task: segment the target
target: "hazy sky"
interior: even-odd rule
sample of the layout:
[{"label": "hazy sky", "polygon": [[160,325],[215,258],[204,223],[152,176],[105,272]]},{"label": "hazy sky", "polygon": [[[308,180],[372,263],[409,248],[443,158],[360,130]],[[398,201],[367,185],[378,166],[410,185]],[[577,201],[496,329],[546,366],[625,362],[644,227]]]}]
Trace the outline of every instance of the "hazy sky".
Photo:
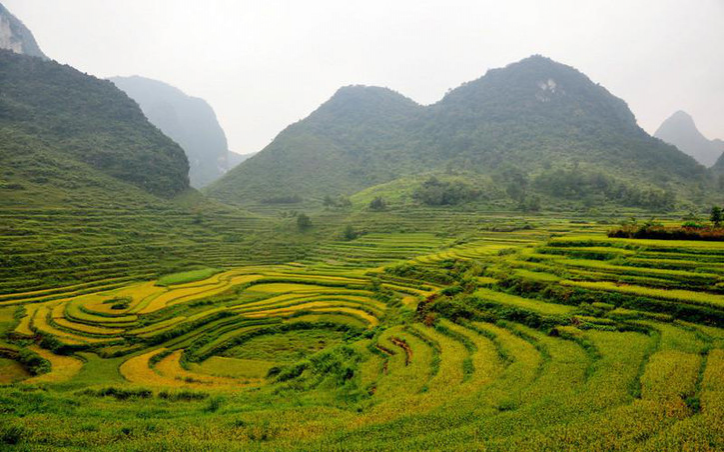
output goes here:
[{"label": "hazy sky", "polygon": [[537,53],[574,66],[627,102],[643,127],[652,134],[661,122],[679,108],[692,114],[705,136],[724,138],[724,0],[443,0],[201,0],[0,0],[32,30],[43,51],[50,57],[96,76],[140,75],[165,81],[193,96],[204,98],[213,106],[229,140],[230,149],[242,153],[260,151],[286,126],[308,115],[341,86],[351,84],[385,85],[425,105],[438,101],[448,89],[483,75],[490,68],[499,67]]}]

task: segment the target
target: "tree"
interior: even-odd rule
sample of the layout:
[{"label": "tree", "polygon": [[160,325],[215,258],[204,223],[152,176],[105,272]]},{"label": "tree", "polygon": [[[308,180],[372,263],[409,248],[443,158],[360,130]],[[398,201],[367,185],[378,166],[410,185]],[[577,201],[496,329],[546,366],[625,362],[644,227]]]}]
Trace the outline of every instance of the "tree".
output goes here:
[{"label": "tree", "polygon": [[297,226],[300,231],[302,231],[308,229],[312,227],[312,222],[310,218],[310,217],[303,213],[300,213],[297,217]]},{"label": "tree", "polygon": [[351,206],[352,204],[351,200],[344,195],[340,195],[335,198],[333,198],[327,194],[323,199],[323,205],[326,207],[339,208],[343,208]]},{"label": "tree", "polygon": [[711,210],[710,217],[710,221],[717,227],[719,227],[721,223],[724,218],[722,210],[719,206],[713,206]]},{"label": "tree", "polygon": [[342,236],[344,240],[350,241],[356,239],[359,235],[359,234],[350,223],[349,225],[346,225],[342,233]]},{"label": "tree", "polygon": [[519,209],[525,212],[537,212],[541,210],[541,199],[537,196],[529,196],[531,197],[526,197],[522,200],[520,202],[518,206]]},{"label": "tree", "polygon": [[386,202],[383,198],[378,196],[379,197],[376,197],[370,202],[369,207],[371,210],[380,211],[385,210],[387,206]]},{"label": "tree", "polygon": [[445,205],[453,205],[473,200],[479,197],[480,193],[469,185],[460,181],[441,181],[432,175],[428,180],[423,183],[417,188],[413,194],[413,198],[425,204],[434,206]]}]

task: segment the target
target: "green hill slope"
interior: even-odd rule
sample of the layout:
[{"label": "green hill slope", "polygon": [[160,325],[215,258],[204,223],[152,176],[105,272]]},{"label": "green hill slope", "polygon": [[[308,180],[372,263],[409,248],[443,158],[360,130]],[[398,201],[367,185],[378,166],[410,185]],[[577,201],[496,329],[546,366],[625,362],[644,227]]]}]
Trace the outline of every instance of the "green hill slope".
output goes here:
[{"label": "green hill slope", "polygon": [[253,262],[275,262],[291,260],[298,249],[296,245],[280,247],[274,244],[284,236],[278,233],[260,245],[259,236],[272,230],[274,223],[240,210],[211,202],[188,187],[188,163],[182,149],[147,121],[137,104],[111,83],[81,73],[70,67],[0,49],[0,293],[40,289],[70,284],[113,284],[188,266],[222,266]]},{"label": "green hill slope", "polygon": [[500,69],[491,70],[483,77],[449,92],[440,102],[428,107],[422,107],[396,93],[382,88],[364,87],[343,88],[309,117],[287,128],[266,148],[253,158],[241,164],[207,190],[211,196],[226,202],[248,205],[276,196],[282,198],[293,196],[311,199],[346,194],[411,175],[453,171],[493,175],[514,169],[528,179],[550,170],[572,168],[636,185],[687,195],[692,184],[708,183],[706,169],[677,149],[651,137],[641,129],[625,103],[575,69],[538,55]]},{"label": "green hill slope", "polygon": [[190,164],[189,180],[195,188],[202,187],[219,178],[229,168],[228,157],[229,152],[226,137],[211,106],[204,100],[186,95],[181,90],[160,81],[137,76],[131,77],[114,77],[109,79],[132,98],[137,101],[149,121],[180,145],[186,153]]},{"label": "green hill slope", "polygon": [[0,133],[3,141],[1,161],[13,173],[4,175],[40,184],[51,180],[67,182],[92,176],[80,175],[82,166],[86,166],[155,195],[170,196],[188,189],[188,162],[181,148],[148,122],[136,103],[126,96],[111,83],[88,76],[68,66],[12,53],[3,49],[0,53]]},{"label": "green hill slope", "polygon": [[322,197],[326,194],[349,193],[396,178],[401,167],[387,164],[397,156],[406,144],[406,131],[410,126],[410,121],[423,108],[411,100],[389,89],[360,86],[343,87],[329,100],[304,120],[289,126],[264,150],[243,162],[210,188],[208,193],[227,202],[241,203],[245,200],[278,200],[298,195]]}]

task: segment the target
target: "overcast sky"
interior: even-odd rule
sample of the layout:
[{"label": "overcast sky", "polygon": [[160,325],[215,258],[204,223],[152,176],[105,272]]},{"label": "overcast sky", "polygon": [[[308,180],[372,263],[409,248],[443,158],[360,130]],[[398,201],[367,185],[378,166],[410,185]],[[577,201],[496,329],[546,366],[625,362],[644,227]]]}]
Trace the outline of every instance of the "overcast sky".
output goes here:
[{"label": "overcast sky", "polygon": [[282,128],[308,115],[341,86],[351,84],[387,86],[423,104],[435,103],[449,89],[483,75],[490,68],[499,67],[537,53],[577,68],[627,102],[643,127],[652,134],[663,120],[679,108],[691,113],[705,136],[724,138],[724,0],[363,0],[209,0],[199,1],[171,0],[0,0],[4,5],[31,29],[43,51],[50,57],[98,77],[139,75],[164,81],[212,104],[229,140],[230,149],[242,153],[255,152],[267,145]]}]

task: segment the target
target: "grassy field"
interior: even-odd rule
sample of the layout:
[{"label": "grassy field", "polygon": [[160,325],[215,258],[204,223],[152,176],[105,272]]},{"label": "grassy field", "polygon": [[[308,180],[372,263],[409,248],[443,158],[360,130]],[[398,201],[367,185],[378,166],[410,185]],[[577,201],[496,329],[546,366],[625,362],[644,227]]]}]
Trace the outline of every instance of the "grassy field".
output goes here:
[{"label": "grassy field", "polygon": [[20,275],[4,280],[0,303],[0,449],[24,451],[96,450],[101,451],[302,451],[469,450],[494,451],[724,451],[724,248],[712,243],[607,238],[606,225],[580,220],[452,212],[444,223],[434,215],[386,213],[353,219],[361,235],[347,240],[330,233],[343,227],[339,214],[327,211],[312,219],[327,227],[312,233],[317,244],[286,260],[282,251],[271,260],[221,256],[167,273],[154,266],[127,276],[100,272],[102,277],[23,286]]}]

